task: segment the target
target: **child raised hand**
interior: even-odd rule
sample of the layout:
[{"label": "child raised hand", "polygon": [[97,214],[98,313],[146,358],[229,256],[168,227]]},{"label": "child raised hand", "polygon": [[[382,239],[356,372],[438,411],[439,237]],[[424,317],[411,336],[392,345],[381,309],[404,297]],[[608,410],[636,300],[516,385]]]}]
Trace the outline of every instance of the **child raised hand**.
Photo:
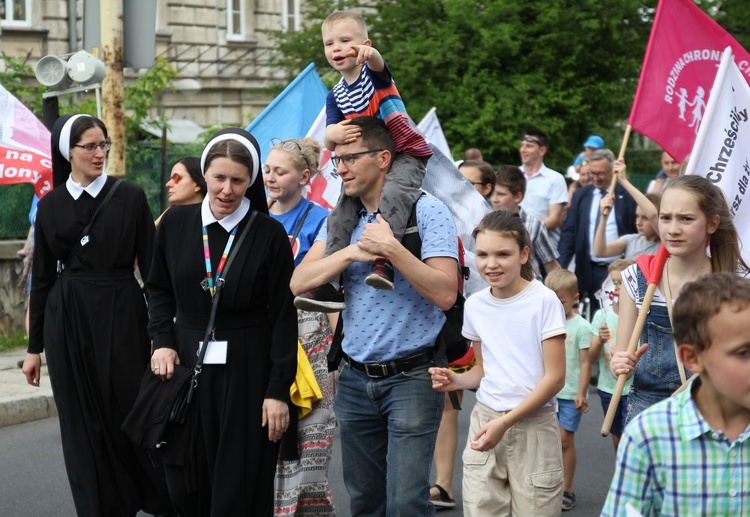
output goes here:
[{"label": "child raised hand", "polygon": [[370,69],[375,72],[379,72],[383,70],[384,66],[384,61],[378,50],[369,45],[352,45],[346,56],[351,57],[356,57],[356,64],[361,65],[367,63]]}]

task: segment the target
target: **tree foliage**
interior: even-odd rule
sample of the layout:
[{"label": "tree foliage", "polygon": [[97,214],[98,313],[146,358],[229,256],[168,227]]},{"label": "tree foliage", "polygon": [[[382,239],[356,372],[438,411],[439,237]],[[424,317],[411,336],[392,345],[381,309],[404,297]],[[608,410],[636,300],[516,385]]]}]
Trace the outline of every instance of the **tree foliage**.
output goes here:
[{"label": "tree foliage", "polygon": [[[455,157],[468,147],[479,147],[493,164],[518,162],[518,140],[526,128],[537,126],[551,135],[551,149],[546,162],[561,171],[579,151],[587,135],[594,133],[603,135],[608,146],[617,153],[633,99],[653,19],[657,0],[422,0],[382,0],[378,2],[340,1],[338,7],[357,9],[365,15],[373,45],[385,56],[412,118],[417,122],[434,105]],[[276,33],[283,57],[279,64],[295,73],[314,60],[327,85],[337,80],[326,63],[320,37],[320,24],[332,8],[330,0],[308,0],[304,13],[307,23],[300,33]],[[740,1],[700,0],[695,2],[717,19],[743,43],[750,43],[750,13]]]},{"label": "tree foliage", "polygon": [[[639,0],[443,0],[383,0],[364,10],[373,46],[383,54],[394,76],[412,118],[417,121],[434,105],[446,135],[457,157],[465,147],[479,147],[493,163],[517,163],[518,140],[526,128],[536,126],[550,133],[552,144],[549,162],[560,167],[568,165],[589,133],[601,133],[609,140],[619,139],[622,131],[616,127],[628,114],[650,28],[646,8],[656,3]],[[307,27],[300,33],[286,37],[280,48],[286,57],[285,66],[297,71],[312,60],[328,69],[320,40],[320,22],[330,11],[330,1],[310,0],[307,4]],[[346,7],[361,7],[362,2],[347,2]]]}]

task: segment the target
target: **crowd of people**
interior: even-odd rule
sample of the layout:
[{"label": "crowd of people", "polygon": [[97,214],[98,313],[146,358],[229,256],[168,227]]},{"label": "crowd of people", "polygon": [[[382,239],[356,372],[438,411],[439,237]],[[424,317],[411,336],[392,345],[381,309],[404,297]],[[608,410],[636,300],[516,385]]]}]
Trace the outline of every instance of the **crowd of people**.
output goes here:
[{"label": "crowd of people", "polygon": [[[328,478],[335,425],[339,425],[343,475],[351,506],[338,512],[355,516],[427,515],[458,505],[452,483],[458,435],[451,393],[476,390],[463,462],[462,506],[466,516],[555,515],[575,507],[576,430],[588,409],[592,367],[599,366],[595,389],[604,412],[619,398],[610,430],[618,462],[602,515],[741,515],[750,503],[748,455],[750,451],[750,333],[742,323],[750,308],[750,284],[738,237],[721,190],[700,176],[682,176],[671,157],[663,156],[664,175],[646,196],[629,182],[624,164],[593,134],[572,166],[573,182],[543,164],[551,144],[545,132],[531,128],[519,138],[520,166],[491,167],[474,148],[457,168],[488,206],[471,235],[478,273],[487,286],[466,299],[461,333],[471,344],[469,360],[439,365],[441,329],[457,299],[460,243],[450,206],[420,189],[424,175],[441,173],[430,166],[431,148],[411,124],[385,60],[372,45],[363,19],[355,13],[335,11],[321,26],[326,59],[342,78],[328,96],[325,144],[343,184],[340,200],[330,214],[303,196],[318,168],[321,144],[311,139],[278,140],[264,158],[254,137],[242,129],[221,130],[208,141],[201,156],[179,160],[168,181],[170,208],[153,223],[142,189],[103,173],[110,142],[103,122],[84,114],[59,118],[52,133],[54,190],[39,202],[35,230],[28,355],[22,368],[29,384],[40,385],[41,351],[45,351],[59,417],[66,469],[78,515],[133,516],[140,510],[159,516],[336,515]],[[200,374],[185,423],[168,425],[155,450],[140,449],[122,430],[146,375],[170,384],[183,366]],[[659,276],[656,251],[660,244],[670,254]],[[637,351],[628,350],[634,331],[642,333]],[[418,250],[404,244],[408,234],[418,234]]]}]

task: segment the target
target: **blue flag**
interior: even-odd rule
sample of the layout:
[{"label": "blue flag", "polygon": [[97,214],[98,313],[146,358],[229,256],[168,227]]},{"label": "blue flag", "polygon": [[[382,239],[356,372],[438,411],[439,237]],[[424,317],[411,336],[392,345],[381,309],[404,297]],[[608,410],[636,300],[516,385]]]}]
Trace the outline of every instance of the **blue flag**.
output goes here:
[{"label": "blue flag", "polygon": [[327,89],[315,70],[314,63],[310,63],[246,128],[256,139],[260,146],[262,160],[266,159],[271,147],[271,139],[276,138],[284,139],[305,137],[316,118],[325,104]]}]

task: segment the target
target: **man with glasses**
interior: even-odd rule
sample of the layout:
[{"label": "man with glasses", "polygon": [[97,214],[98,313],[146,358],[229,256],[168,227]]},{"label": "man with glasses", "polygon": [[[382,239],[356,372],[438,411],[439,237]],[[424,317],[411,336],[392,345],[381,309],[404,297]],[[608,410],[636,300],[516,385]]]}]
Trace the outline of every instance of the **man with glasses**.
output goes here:
[{"label": "man with glasses", "polygon": [[[431,459],[442,411],[444,395],[432,389],[428,370],[434,357],[434,344],[445,317],[442,311],[451,307],[455,300],[457,287],[457,232],[449,210],[442,202],[425,193],[416,202],[417,225],[422,244],[420,261],[394,237],[389,225],[378,212],[383,186],[395,153],[392,137],[383,121],[370,117],[357,117],[350,122],[361,129],[361,135],[352,142],[335,146],[337,172],[342,178],[345,195],[356,200],[360,207],[359,219],[348,246],[330,255],[325,255],[327,223],[323,227],[310,251],[294,273],[291,284],[295,295],[343,276],[346,310],[342,313],[344,332],[342,347],[344,358],[340,371],[335,411],[340,428],[345,483],[351,498],[351,515],[426,515],[434,510],[429,501]],[[362,282],[370,272],[372,262],[382,256],[393,262],[396,290],[372,290]]]},{"label": "man with glasses", "polygon": [[581,299],[590,298],[592,315],[599,307],[599,301],[594,295],[601,287],[608,274],[607,268],[612,261],[622,256],[598,257],[593,254],[594,235],[599,224],[606,224],[606,241],[611,242],[623,235],[637,232],[635,215],[636,203],[627,191],[618,183],[615,189],[615,204],[606,220],[600,208],[600,202],[611,186],[615,156],[608,148],[593,151],[589,160],[589,174],[593,183],[577,190],[572,197],[569,211],[565,220],[558,249],[560,255],[557,262],[566,269],[575,256],[575,269]]},{"label": "man with glasses", "polygon": [[549,140],[546,133],[537,129],[529,129],[522,138],[519,150],[522,164],[521,169],[525,174],[527,182],[525,198],[521,204],[524,211],[542,220],[547,228],[550,236],[555,245],[560,241],[560,231],[565,215],[565,207],[568,201],[567,186],[563,176],[558,172],[545,166],[543,160],[549,149]]}]

